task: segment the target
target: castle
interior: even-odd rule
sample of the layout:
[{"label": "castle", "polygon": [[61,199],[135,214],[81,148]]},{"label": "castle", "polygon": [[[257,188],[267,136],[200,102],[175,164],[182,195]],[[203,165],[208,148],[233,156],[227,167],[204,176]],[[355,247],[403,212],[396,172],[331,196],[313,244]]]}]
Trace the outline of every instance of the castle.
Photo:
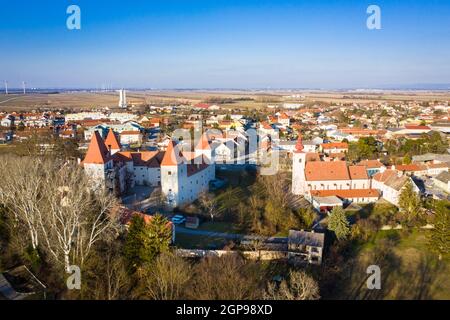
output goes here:
[{"label": "castle", "polygon": [[200,193],[209,189],[209,182],[215,179],[215,172],[214,155],[207,137],[203,135],[195,148],[193,152],[182,152],[176,142],[170,141],[165,151],[148,151],[136,152],[124,151],[112,129],[110,129],[105,141],[97,131],[93,135],[87,153],[81,164],[96,188],[104,186],[117,194],[122,194],[137,185],[144,185],[159,188],[166,199],[167,205],[172,208],[193,202],[197,199]]}]

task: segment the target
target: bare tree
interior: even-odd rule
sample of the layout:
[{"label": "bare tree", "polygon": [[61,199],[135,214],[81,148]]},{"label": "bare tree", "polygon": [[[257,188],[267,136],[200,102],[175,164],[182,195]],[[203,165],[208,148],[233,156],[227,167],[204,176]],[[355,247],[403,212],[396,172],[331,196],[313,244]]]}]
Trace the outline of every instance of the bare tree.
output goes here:
[{"label": "bare tree", "polygon": [[0,187],[1,196],[0,201],[10,208],[16,220],[27,226],[33,248],[41,247],[59,264],[64,266],[67,271],[72,263],[76,263],[81,266],[90,252],[94,244],[107,232],[115,228],[117,220],[113,213],[116,206],[115,198],[102,189],[93,190],[88,179],[84,174],[83,170],[74,163],[36,158],[16,157],[2,158],[0,170],[9,173]]},{"label": "bare tree", "polygon": [[191,276],[191,268],[190,264],[180,257],[172,253],[162,253],[156,260],[154,264],[148,265],[139,272],[142,285],[139,296],[157,300],[176,300],[184,298],[184,292],[187,284]]},{"label": "bare tree", "polygon": [[264,272],[259,264],[244,259],[236,254],[229,254],[222,257],[209,257],[204,259],[195,266],[192,280],[189,287],[187,299],[210,300],[236,300],[259,299],[262,294],[261,285],[264,276]]},{"label": "bare tree", "polygon": [[105,261],[105,272],[106,300],[116,300],[120,298],[123,290],[129,283],[129,278],[125,266],[123,259],[117,251],[118,250],[114,250],[108,249],[106,254]]},{"label": "bare tree", "polygon": [[289,277],[288,281],[283,280],[279,286],[273,283],[269,283],[266,291],[263,297],[268,300],[316,300],[320,298],[319,292],[319,288],[315,280],[304,272],[302,271],[292,271],[289,273]]},{"label": "bare tree", "polygon": [[204,209],[205,211],[210,217],[213,222],[214,218],[218,216],[220,212],[217,207],[217,202],[214,196],[215,195],[210,194],[206,192],[204,192],[200,194],[198,199],[201,205]]}]

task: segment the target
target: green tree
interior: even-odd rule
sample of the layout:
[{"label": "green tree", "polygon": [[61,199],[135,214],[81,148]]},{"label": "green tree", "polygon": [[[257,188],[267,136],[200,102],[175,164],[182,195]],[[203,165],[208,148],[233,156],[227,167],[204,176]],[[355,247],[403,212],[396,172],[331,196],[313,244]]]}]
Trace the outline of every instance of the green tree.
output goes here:
[{"label": "green tree", "polygon": [[153,262],[156,257],[162,252],[168,251],[172,237],[172,232],[167,219],[157,213],[152,218],[150,222],[146,223],[143,217],[136,215],[132,218],[124,248],[124,254],[128,262],[129,271],[133,272],[144,264]]},{"label": "green tree", "polygon": [[406,222],[410,222],[416,219],[420,212],[421,204],[420,199],[417,193],[415,192],[411,181],[408,181],[401,192],[399,199],[399,207],[402,214]]},{"label": "green tree", "polygon": [[431,251],[435,253],[439,256],[439,260],[448,255],[450,251],[450,202],[446,201],[440,201],[436,206],[435,212],[434,223],[434,229],[431,230],[429,235],[428,242]]},{"label": "green tree", "polygon": [[410,155],[408,154],[404,156],[403,159],[403,164],[407,165],[412,163],[412,159]]},{"label": "green tree", "polygon": [[346,216],[345,212],[342,207],[334,207],[330,214],[329,215],[328,225],[328,229],[334,232],[338,240],[345,240],[349,236],[350,232],[349,222]]},{"label": "green tree", "polygon": [[134,272],[138,266],[142,265],[144,259],[141,255],[143,240],[145,233],[145,221],[141,216],[135,215],[131,220],[124,248],[124,255],[126,259],[128,264],[128,268],[130,272]]}]

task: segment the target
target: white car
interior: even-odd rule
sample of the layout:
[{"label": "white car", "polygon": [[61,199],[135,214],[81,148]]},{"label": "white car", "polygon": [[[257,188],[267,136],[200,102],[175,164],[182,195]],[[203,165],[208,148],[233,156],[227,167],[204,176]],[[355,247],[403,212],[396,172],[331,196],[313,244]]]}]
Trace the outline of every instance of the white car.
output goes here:
[{"label": "white car", "polygon": [[177,215],[173,216],[171,220],[173,222],[171,223],[177,224],[181,224],[186,222],[186,218],[182,215]]}]

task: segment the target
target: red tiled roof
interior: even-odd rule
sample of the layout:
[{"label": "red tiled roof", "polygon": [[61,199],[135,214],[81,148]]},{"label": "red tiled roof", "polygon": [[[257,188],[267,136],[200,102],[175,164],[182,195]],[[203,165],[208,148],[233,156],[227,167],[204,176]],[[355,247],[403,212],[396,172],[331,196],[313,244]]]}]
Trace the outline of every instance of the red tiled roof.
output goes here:
[{"label": "red tiled roof", "polygon": [[181,163],[181,160],[182,156],[180,151],[176,145],[172,140],[170,140],[167,146],[165,154],[163,159],[161,163],[161,166],[176,166]]},{"label": "red tiled roof", "polygon": [[110,159],[109,152],[106,147],[103,140],[98,132],[99,131],[95,131],[93,135],[86,155],[83,162],[84,164],[88,163],[89,164],[105,164]]},{"label": "red tiled roof", "polygon": [[325,149],[335,149],[333,148],[340,149],[348,149],[348,144],[346,143],[324,143],[326,144],[322,144],[322,148]]},{"label": "red tiled roof", "polygon": [[162,159],[163,154],[158,151],[146,151],[142,152],[119,152],[113,155],[114,162],[126,162],[133,161],[134,166],[145,166],[154,168],[159,167]]},{"label": "red tiled roof", "polygon": [[203,134],[200,139],[196,147],[199,150],[209,150],[211,149],[210,146],[207,135],[205,134]]},{"label": "red tiled roof", "polygon": [[187,176],[189,177],[205,169],[209,166],[206,162],[203,156],[202,155],[201,162],[202,163],[196,164],[196,162],[200,162],[198,158],[192,160],[191,163],[187,164]]},{"label": "red tiled roof", "polygon": [[379,160],[363,160],[358,163],[358,165],[364,166],[368,168],[380,168],[384,166]]},{"label": "red tiled roof", "polygon": [[305,169],[306,181],[316,181],[339,180],[350,180],[348,169],[345,161],[339,161],[325,162],[321,161],[319,162],[316,161],[312,162],[307,162]]},{"label": "red tiled roof", "polygon": [[427,126],[417,125],[405,125],[406,130],[407,129],[416,130],[431,130],[431,128]]},{"label": "red tiled roof", "polygon": [[117,138],[112,129],[110,129],[107,136],[105,140],[105,144],[108,148],[109,147],[114,150],[120,150],[121,148],[120,144]]},{"label": "red tiled roof", "polygon": [[349,171],[350,177],[353,181],[354,180],[368,179],[368,177],[366,169],[364,166],[349,166]]}]

